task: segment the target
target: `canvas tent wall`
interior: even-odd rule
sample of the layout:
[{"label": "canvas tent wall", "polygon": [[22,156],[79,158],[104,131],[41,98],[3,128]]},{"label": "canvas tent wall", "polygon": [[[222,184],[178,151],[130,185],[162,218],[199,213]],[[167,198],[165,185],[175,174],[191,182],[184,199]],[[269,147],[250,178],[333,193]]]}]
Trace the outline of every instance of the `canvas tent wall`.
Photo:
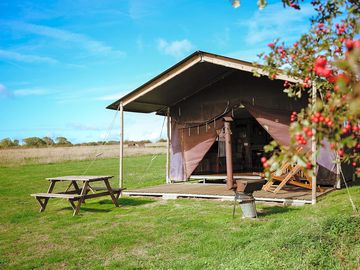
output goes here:
[{"label": "canvas tent wall", "polygon": [[[186,180],[214,142],[222,127],[222,116],[231,114],[232,110],[239,106],[244,106],[269,133],[276,140],[283,144],[287,144],[289,140],[288,125],[290,112],[299,110],[307,104],[306,96],[298,100],[289,99],[282,91],[283,87],[283,80],[294,81],[296,80],[280,74],[276,80],[270,80],[266,77],[256,77],[252,74],[254,70],[261,74],[265,74],[261,68],[255,67],[250,63],[204,52],[198,51],[188,57],[112,104],[108,106],[109,110],[121,108],[125,111],[146,113],[155,112],[160,115],[169,116],[171,120],[171,139],[170,176],[171,180]],[[322,149],[324,159],[320,156],[319,163],[326,168],[325,179],[329,179],[330,173],[332,178],[335,171],[333,160],[327,160],[331,155],[327,148]]]},{"label": "canvas tent wall", "polygon": [[[185,99],[170,108],[170,112],[172,124],[172,131],[173,137],[171,141],[172,146],[171,167],[170,175],[171,179],[179,181],[188,179],[215,141],[223,126],[222,116],[230,115],[240,107],[244,107],[265,129],[271,136],[275,140],[284,145],[289,145],[290,139],[288,130],[290,125],[289,116],[292,111],[298,111],[308,103],[306,96],[298,100],[290,99],[282,92],[283,87],[281,80],[270,80],[265,77],[255,78],[251,73],[238,71],[236,70],[227,76],[190,97]],[[328,168],[321,166],[322,177],[317,179],[319,184],[333,185],[336,180],[336,169],[333,163],[324,165]],[[323,149],[323,153],[318,160],[322,165],[322,160],[329,156],[329,149]]]}]

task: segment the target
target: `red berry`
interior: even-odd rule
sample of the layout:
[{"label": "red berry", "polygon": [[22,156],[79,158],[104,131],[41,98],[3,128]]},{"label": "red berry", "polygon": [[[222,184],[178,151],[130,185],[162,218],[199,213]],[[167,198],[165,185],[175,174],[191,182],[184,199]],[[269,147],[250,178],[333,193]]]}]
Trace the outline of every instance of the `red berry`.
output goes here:
[{"label": "red berry", "polygon": [[269,43],[267,46],[271,48],[274,48],[275,44],[273,43]]},{"label": "red berry", "polygon": [[327,61],[325,57],[322,56],[318,57],[315,61],[315,66],[325,67],[325,66],[327,63]]},{"label": "red berry", "polygon": [[353,161],[352,166],[356,167],[357,163],[355,161],[354,163]]},{"label": "red berry", "polygon": [[305,134],[309,137],[313,136],[313,132],[310,130]]},{"label": "red berry", "polygon": [[358,132],[359,130],[359,126],[357,125],[353,125],[352,129],[354,132]]},{"label": "red berry", "polygon": [[309,169],[312,169],[313,166],[311,162],[307,162],[306,166],[308,170]]},{"label": "red berry", "polygon": [[268,160],[267,159],[266,157],[262,157],[261,160],[262,163],[264,163]]},{"label": "red berry", "polygon": [[354,47],[356,48],[360,48],[360,39],[357,39],[354,43]]},{"label": "red berry", "polygon": [[350,39],[348,39],[347,41],[346,39],[345,45],[348,50],[352,50],[353,46],[354,46],[354,42]]},{"label": "red berry", "polygon": [[338,151],[338,154],[341,158],[344,154],[344,152],[342,148],[341,147]]},{"label": "red berry", "polygon": [[332,74],[333,74],[331,69],[327,68],[324,68],[323,72],[322,70],[322,75],[327,78],[330,78]]}]

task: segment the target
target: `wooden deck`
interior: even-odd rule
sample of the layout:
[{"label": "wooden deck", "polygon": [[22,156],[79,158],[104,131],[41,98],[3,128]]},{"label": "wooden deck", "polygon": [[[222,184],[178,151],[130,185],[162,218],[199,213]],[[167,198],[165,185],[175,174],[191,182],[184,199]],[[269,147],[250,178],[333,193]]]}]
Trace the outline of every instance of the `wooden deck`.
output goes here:
[{"label": "wooden deck", "polygon": [[[180,197],[195,198],[199,198],[229,200],[234,200],[234,191],[228,190],[225,184],[213,184],[191,183],[186,183],[181,183],[167,184],[144,188],[130,190],[123,192],[124,195],[133,196],[149,196],[162,197],[165,199],[175,199]],[[254,192],[254,196],[257,201],[277,202],[289,205],[298,205],[311,204],[311,190],[307,190],[302,188],[291,186],[287,186],[276,194],[264,191],[263,190]],[[325,188],[323,192],[317,192],[317,198],[333,190],[333,188]]]}]

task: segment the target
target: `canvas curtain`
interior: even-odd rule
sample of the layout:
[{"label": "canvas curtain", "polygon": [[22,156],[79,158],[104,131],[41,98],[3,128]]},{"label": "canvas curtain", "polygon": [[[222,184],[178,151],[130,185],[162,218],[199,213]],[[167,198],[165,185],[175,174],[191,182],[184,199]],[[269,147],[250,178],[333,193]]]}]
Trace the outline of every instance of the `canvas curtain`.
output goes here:
[{"label": "canvas curtain", "polygon": [[172,125],[171,153],[170,172],[170,176],[173,181],[184,181],[188,179],[214,143],[217,137],[224,125],[221,118],[206,125],[202,124],[189,126],[179,124],[174,121]]},{"label": "canvas curtain", "polygon": [[[251,114],[267,131],[279,144],[288,146],[290,143],[290,136],[289,129],[290,125],[289,116],[289,112],[284,112],[273,110],[266,109],[259,106],[254,106],[248,103],[245,103],[245,107]],[[335,152],[330,149],[330,146],[327,140],[324,140],[320,149],[319,154],[317,158],[318,169],[317,174],[317,182],[320,184],[329,185],[333,185],[336,180],[336,156]],[[311,150],[310,142],[304,147],[307,151]]]}]

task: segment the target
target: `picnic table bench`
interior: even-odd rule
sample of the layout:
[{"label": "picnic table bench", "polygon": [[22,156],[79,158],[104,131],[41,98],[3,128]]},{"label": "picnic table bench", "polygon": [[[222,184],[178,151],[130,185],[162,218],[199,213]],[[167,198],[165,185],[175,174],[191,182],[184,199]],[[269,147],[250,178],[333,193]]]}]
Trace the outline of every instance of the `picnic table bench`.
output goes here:
[{"label": "picnic table bench", "polygon": [[[58,198],[67,199],[71,205],[74,211],[73,214],[74,215],[78,214],[82,203],[85,203],[85,199],[89,199],[104,196],[110,196],[114,205],[117,207],[119,206],[117,201],[120,195],[124,189],[120,188],[112,188],[108,180],[114,176],[60,176],[62,177],[46,178],[50,183],[47,193],[41,193],[31,194],[31,196],[35,197],[41,206],[40,211],[41,212],[45,211],[48,202],[50,198]],[[59,182],[69,182],[68,186],[64,192],[54,192],[55,185]],[[106,185],[98,187],[92,186],[90,185],[95,182],[102,182]],[[78,183],[82,184],[81,188],[79,187]],[[89,194],[90,190],[92,192]]]}]

